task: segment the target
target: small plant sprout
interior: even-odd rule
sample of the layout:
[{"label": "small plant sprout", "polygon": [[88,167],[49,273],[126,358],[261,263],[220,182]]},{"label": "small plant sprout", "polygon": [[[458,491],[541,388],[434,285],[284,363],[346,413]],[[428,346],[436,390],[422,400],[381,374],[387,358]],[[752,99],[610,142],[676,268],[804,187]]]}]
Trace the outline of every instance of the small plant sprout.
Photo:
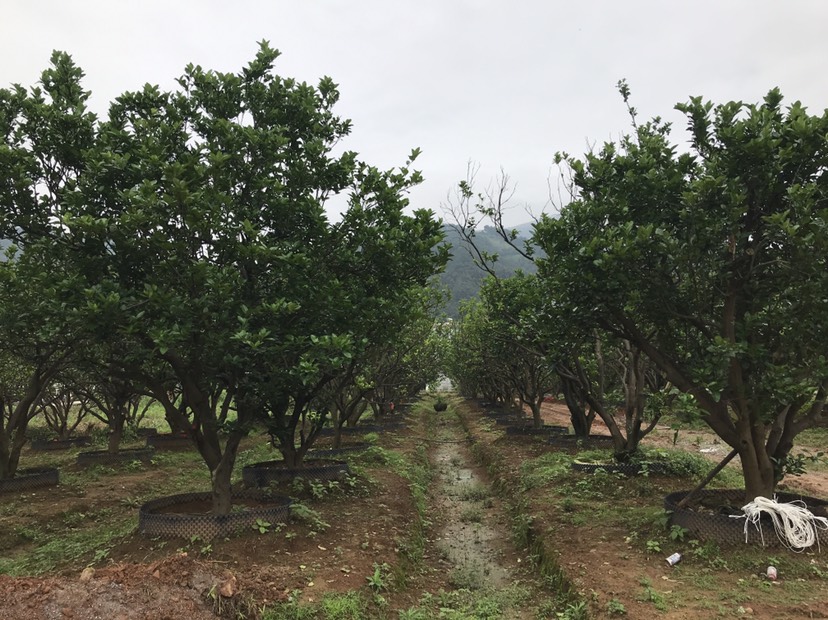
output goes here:
[{"label": "small plant sprout", "polygon": [[272,524],[258,517],[252,527],[256,530],[261,534],[265,534],[269,532]]},{"label": "small plant sprout", "polygon": [[389,577],[388,572],[391,568],[387,563],[379,564],[375,562],[373,565],[374,570],[371,576],[366,577],[369,587],[376,592],[387,589]]},{"label": "small plant sprout", "polygon": [[677,542],[683,542],[688,534],[689,534],[689,530],[679,525],[674,525],[670,526],[669,536],[670,540]]},{"label": "small plant sprout", "polygon": [[607,603],[606,608],[607,613],[611,616],[616,615],[626,615],[627,611],[625,607],[621,602],[614,598]]}]

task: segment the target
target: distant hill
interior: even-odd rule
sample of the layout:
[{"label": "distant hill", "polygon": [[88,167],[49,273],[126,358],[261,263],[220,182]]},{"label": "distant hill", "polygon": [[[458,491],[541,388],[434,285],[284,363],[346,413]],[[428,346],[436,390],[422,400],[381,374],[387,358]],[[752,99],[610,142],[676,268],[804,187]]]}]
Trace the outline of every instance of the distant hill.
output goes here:
[{"label": "distant hill", "polygon": [[[445,310],[448,317],[457,318],[459,306],[462,301],[477,296],[482,282],[488,274],[475,264],[474,260],[467,250],[460,236],[452,226],[444,226],[446,242],[450,244],[452,257],[440,279],[441,284],[449,290],[451,296]],[[506,277],[520,270],[527,273],[534,273],[536,269],[534,264],[524,258],[498,236],[491,226],[475,232],[475,243],[482,251],[499,255],[495,265],[498,275]],[[532,231],[531,224],[514,227],[523,238],[528,238]]]}]

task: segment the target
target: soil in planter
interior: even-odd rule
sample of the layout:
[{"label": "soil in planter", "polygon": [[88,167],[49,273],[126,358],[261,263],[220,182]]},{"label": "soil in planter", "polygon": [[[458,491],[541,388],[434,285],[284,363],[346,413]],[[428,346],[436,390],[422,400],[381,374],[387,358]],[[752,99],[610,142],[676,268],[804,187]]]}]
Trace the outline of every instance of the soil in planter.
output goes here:
[{"label": "soil in planter", "polygon": [[195,442],[186,435],[155,434],[146,437],[146,446],[160,450],[196,450]]},{"label": "soil in planter", "polygon": [[621,463],[615,462],[599,463],[572,461],[571,468],[575,471],[586,473],[594,473],[599,471],[607,473],[618,473],[631,476],[643,474],[645,472],[655,475],[664,475],[668,474],[668,463],[656,461],[646,463],[642,462],[633,462]]},{"label": "soil in planter", "polygon": [[[206,498],[198,500],[191,500],[186,502],[175,504],[162,512],[160,510],[158,514],[173,516],[182,516],[209,515],[212,511],[212,500]],[[247,498],[234,498],[233,500],[231,512],[239,512],[245,509],[256,508],[261,508],[264,504],[260,501],[254,500]]]},{"label": "soil in planter", "polygon": [[[340,430],[340,436],[376,432],[381,432],[386,429],[382,426],[377,424],[361,424],[353,427],[343,426]],[[335,436],[335,428],[327,427],[321,430],[319,436],[322,437],[326,437]]]},{"label": "soil in planter", "polygon": [[208,492],[165,497],[148,502],[142,506],[139,512],[139,532],[146,536],[153,536],[190,538],[196,536],[204,540],[209,540],[219,536],[226,536],[243,531],[255,525],[258,520],[265,521],[269,523],[286,522],[290,514],[289,510],[290,500],[286,497],[278,497],[261,494],[254,497],[248,494],[234,494],[232,510],[229,514],[218,515],[212,514],[212,494]]},{"label": "soil in planter", "polygon": [[337,448],[328,448],[322,447],[308,451],[307,456],[312,459],[323,459],[334,456],[350,454],[368,449],[372,445],[366,442],[357,442],[359,443],[348,444],[344,444]]},{"label": "soil in planter", "polygon": [[569,432],[567,428],[559,426],[541,426],[540,428],[536,428],[530,424],[520,424],[522,425],[508,426],[506,428],[506,435],[527,436],[548,436],[553,435],[558,436],[562,436]]}]

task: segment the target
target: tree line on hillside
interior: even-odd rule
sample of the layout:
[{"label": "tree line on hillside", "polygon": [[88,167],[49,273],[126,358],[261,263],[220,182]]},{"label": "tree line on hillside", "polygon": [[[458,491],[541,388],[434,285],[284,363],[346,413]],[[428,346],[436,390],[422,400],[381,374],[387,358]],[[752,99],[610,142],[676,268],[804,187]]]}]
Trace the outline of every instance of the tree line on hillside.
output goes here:
[{"label": "tree line on hillside", "polygon": [[[447,291],[448,298],[445,305],[445,314],[452,319],[460,318],[460,305],[465,301],[477,297],[483,284],[487,274],[476,261],[476,257],[465,249],[464,238],[455,225],[444,225],[443,230],[446,241],[451,248],[451,257],[444,270],[439,276],[440,285]],[[480,251],[490,256],[497,255],[499,260],[492,266],[500,277],[508,277],[519,271],[533,274],[537,269],[532,261],[528,260],[515,250],[513,246],[503,240],[493,227],[487,226],[475,231],[475,243]]]}]

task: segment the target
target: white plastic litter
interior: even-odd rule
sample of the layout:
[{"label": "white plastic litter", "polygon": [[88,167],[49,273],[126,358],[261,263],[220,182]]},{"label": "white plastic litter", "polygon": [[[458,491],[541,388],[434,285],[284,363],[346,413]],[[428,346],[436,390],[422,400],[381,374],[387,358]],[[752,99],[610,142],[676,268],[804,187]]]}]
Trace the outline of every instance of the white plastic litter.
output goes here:
[{"label": "white plastic litter", "polygon": [[760,521],[763,512],[768,513],[773,522],[776,535],[783,545],[794,551],[798,551],[810,547],[815,543],[819,546],[819,530],[828,530],[828,518],[816,516],[808,510],[804,502],[797,500],[787,503],[782,503],[763,497],[758,497],[742,507],[744,515],[732,515],[733,518],[745,518],[744,530],[746,543],[748,539],[748,527],[752,524],[758,529],[764,546],[764,536]]}]

